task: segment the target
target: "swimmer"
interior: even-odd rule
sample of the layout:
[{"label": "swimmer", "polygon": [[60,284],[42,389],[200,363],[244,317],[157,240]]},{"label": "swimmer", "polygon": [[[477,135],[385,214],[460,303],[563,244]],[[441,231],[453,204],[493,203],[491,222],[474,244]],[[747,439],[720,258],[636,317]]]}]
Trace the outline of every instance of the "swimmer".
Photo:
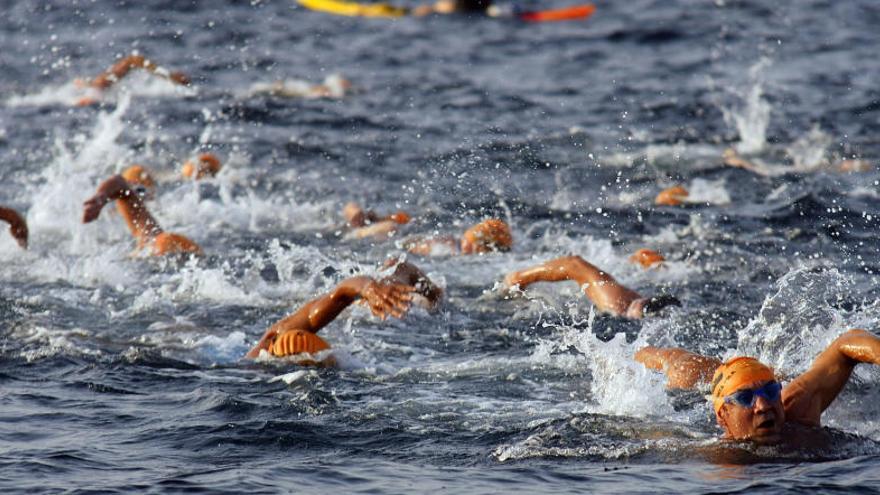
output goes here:
[{"label": "swimmer", "polygon": [[97,219],[103,207],[111,200],[115,200],[118,211],[124,218],[132,234],[138,241],[138,251],[149,247],[151,255],[157,256],[177,254],[202,254],[202,250],[196,243],[181,235],[172,233],[164,232],[147,210],[141,195],[144,190],[142,186],[129,184],[122,175],[115,175],[103,182],[99,187],[95,195],[84,203],[83,223],[89,223]]},{"label": "swimmer", "polygon": [[820,427],[822,412],[828,408],[848,381],[855,366],[860,363],[880,364],[880,338],[864,330],[855,329],[846,332],[833,341],[814,361],[808,370],[783,387],[772,369],[751,357],[737,357],[725,362],[677,348],[646,347],[635,353],[635,360],[652,369],[664,372],[668,378],[668,388],[693,388],[701,384],[711,384],[711,398],[717,421],[724,431],[724,438],[732,440],[748,440],[760,444],[770,444],[795,440],[798,433],[793,431],[795,426]]},{"label": "swimmer", "polygon": [[[343,310],[356,301],[361,300],[370,307],[373,314],[383,319],[390,315],[400,319],[406,312],[412,298],[413,287],[392,282],[378,281],[366,276],[356,276],[344,280],[329,292],[307,303],[294,313],[272,325],[265,333],[257,344],[246,354],[245,358],[256,358],[264,351],[273,356],[281,357],[305,353],[313,354],[330,348],[329,344],[317,335],[318,331],[335,319]],[[331,365],[335,362],[331,358],[318,363],[308,361],[302,364],[316,364]]]},{"label": "swimmer", "polygon": [[442,254],[480,254],[494,252],[506,252],[511,250],[513,240],[510,229],[506,222],[499,219],[487,219],[467,229],[459,239],[449,235],[433,237],[415,237],[404,242],[404,248],[411,253],[426,256]]},{"label": "swimmer", "polygon": [[599,311],[620,317],[631,319],[639,319],[658,312],[665,307],[672,305],[681,306],[680,302],[677,298],[667,295],[646,298],[619,283],[609,274],[601,270],[578,256],[564,256],[530,268],[510,273],[504,278],[504,285],[509,289],[517,287],[521,290],[536,282],[574,281],[579,284],[587,297]]},{"label": "swimmer", "polygon": [[647,248],[643,248],[636,251],[629,259],[630,262],[640,264],[643,268],[647,269],[655,267],[662,267],[665,259],[661,254],[656,251]]},{"label": "swimmer", "polygon": [[28,237],[29,231],[25,220],[18,212],[10,208],[0,207],[0,219],[10,224],[10,233],[12,236],[23,249],[27,249],[28,243]]},{"label": "swimmer", "polygon": [[490,9],[492,6],[492,0],[438,0],[433,4],[420,6],[411,10],[411,14],[415,16],[424,16],[434,14],[490,14]]},{"label": "swimmer", "polygon": [[251,95],[267,94],[271,96],[289,98],[296,98],[317,99],[321,98],[336,99],[345,97],[352,88],[352,82],[338,75],[330,75],[320,84],[313,84],[300,80],[281,80],[270,83],[259,83],[252,85],[249,91]]},{"label": "swimmer", "polygon": [[359,239],[370,237],[383,238],[390,237],[395,234],[400,226],[408,223],[411,219],[407,212],[399,211],[383,217],[372,210],[364,210],[357,203],[349,202],[343,207],[342,214],[353,229],[347,236]]},{"label": "swimmer", "polygon": [[413,301],[428,311],[432,311],[438,308],[443,298],[444,293],[443,289],[434,284],[426,274],[413,264],[408,262],[401,258],[396,258],[392,257],[385,261],[384,268],[394,268],[393,273],[381,279],[384,282],[410,286],[414,288],[413,295]]},{"label": "swimmer", "polygon": [[689,195],[689,192],[682,185],[676,185],[663,190],[655,197],[655,205],[674,206],[678,206],[684,203]]},{"label": "swimmer", "polygon": [[[724,164],[731,167],[740,168],[764,177],[777,176],[795,172],[804,172],[809,170],[800,169],[792,167],[791,169],[784,167],[771,167],[760,162],[752,162],[747,160],[741,156],[732,148],[727,148],[723,153],[722,157]],[[842,173],[868,172],[874,168],[867,162],[860,159],[846,159],[833,164],[824,161],[824,166],[829,167],[831,171]],[[820,167],[817,165],[814,169]]]},{"label": "swimmer", "polygon": [[[105,71],[87,82],[79,79],[74,81],[77,86],[85,87],[102,92],[107,90],[126,76],[134,69],[142,69],[176,84],[186,86],[190,85],[190,80],[183,72],[170,71],[157,65],[153,62],[141,55],[134,53],[123,58]],[[100,98],[99,96],[87,96],[79,100],[76,104],[83,106],[96,103]]]},{"label": "swimmer", "polygon": [[221,169],[221,164],[218,158],[213,153],[202,153],[194,160],[188,160],[182,165],[181,174],[185,179],[200,180],[204,178],[215,177]]}]

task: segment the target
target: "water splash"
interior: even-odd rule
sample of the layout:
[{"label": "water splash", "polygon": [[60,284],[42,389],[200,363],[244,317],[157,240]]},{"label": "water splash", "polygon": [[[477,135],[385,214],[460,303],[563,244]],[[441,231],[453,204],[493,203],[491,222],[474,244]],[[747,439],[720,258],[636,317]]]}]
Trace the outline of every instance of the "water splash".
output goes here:
[{"label": "water splash", "polygon": [[790,145],[786,150],[787,154],[791,157],[794,167],[799,170],[808,171],[814,170],[827,164],[826,153],[827,149],[832,141],[831,137],[823,131],[818,124],[814,124],[810,131]]},{"label": "water splash", "polygon": [[721,108],[725,122],[729,125],[735,125],[741,141],[735,146],[738,152],[746,154],[752,154],[762,151],[766,143],[766,133],[770,118],[771,106],[763,97],[763,71],[772,64],[769,58],[763,57],[749,69],[750,88],[744,97],[744,106],[736,109]]}]

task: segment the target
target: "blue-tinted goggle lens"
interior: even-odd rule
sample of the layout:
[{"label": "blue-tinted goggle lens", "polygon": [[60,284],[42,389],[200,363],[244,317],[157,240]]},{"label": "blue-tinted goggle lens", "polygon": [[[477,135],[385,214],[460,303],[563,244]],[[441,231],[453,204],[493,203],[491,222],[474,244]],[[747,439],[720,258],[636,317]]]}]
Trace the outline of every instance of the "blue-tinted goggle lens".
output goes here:
[{"label": "blue-tinted goggle lens", "polygon": [[782,389],[782,385],[776,381],[772,381],[757,389],[746,389],[740,390],[726,397],[725,402],[735,404],[744,407],[754,407],[757,397],[761,396],[770,402],[774,402],[779,399]]}]

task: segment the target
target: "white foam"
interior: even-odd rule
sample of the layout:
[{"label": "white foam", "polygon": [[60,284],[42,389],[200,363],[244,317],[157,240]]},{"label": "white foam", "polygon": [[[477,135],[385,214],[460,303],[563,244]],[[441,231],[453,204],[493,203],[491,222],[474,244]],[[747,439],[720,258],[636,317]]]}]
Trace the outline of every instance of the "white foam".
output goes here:
[{"label": "white foam", "polygon": [[708,180],[700,178],[694,178],[687,187],[688,195],[684,201],[685,203],[700,204],[727,205],[731,203],[731,199],[726,187],[726,180],[723,178],[716,180]]}]

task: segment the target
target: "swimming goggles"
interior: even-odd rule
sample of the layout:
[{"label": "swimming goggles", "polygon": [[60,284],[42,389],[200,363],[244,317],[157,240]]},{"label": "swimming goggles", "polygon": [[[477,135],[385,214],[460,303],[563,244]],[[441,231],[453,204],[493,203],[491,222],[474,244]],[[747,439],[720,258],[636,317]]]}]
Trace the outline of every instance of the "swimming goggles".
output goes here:
[{"label": "swimming goggles", "polygon": [[770,402],[775,402],[780,398],[782,386],[778,381],[771,381],[759,388],[755,389],[742,389],[725,397],[724,402],[734,404],[749,408],[754,407],[756,401],[759,396],[764,398]]}]

